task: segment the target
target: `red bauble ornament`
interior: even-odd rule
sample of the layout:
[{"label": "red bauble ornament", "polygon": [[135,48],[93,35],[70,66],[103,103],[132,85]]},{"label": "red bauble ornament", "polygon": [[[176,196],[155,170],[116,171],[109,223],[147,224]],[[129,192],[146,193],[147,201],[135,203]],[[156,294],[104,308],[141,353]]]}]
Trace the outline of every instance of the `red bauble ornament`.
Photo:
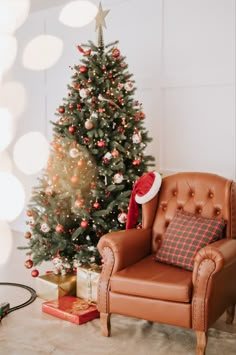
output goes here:
[{"label": "red bauble ornament", "polygon": [[29,259],[25,261],[24,266],[28,269],[32,268],[33,264],[33,261],[30,259]]},{"label": "red bauble ornament", "polygon": [[138,159],[134,159],[136,160],[133,160],[132,164],[135,166],[141,165],[140,164],[140,160]]},{"label": "red bauble ornament", "polygon": [[91,182],[91,189],[96,189],[96,183],[95,182]]},{"label": "red bauble ornament", "polygon": [[76,207],[74,208],[79,208],[83,206],[84,204],[84,200],[80,199],[77,199],[75,202],[74,206]]},{"label": "red bauble ornament", "polygon": [[27,216],[30,217],[32,216],[32,213],[29,209],[27,212]]},{"label": "red bauble ornament", "polygon": [[29,231],[25,233],[25,237],[26,239],[30,239],[32,235],[31,232],[30,233]]},{"label": "red bauble ornament", "polygon": [[104,64],[102,67],[102,70],[106,71],[104,70],[106,70],[106,66]]},{"label": "red bauble ornament", "polygon": [[76,131],[76,127],[74,126],[69,126],[69,128],[68,129],[71,134],[74,135]]},{"label": "red bauble ornament", "polygon": [[73,109],[74,105],[73,107],[73,104],[69,104],[69,109]]},{"label": "red bauble ornament", "polygon": [[79,104],[77,104],[77,110],[81,111],[79,110],[81,110],[81,105]]},{"label": "red bauble ornament", "polygon": [[96,201],[97,202],[94,202],[93,206],[95,209],[99,209],[100,207],[100,203]]},{"label": "red bauble ornament", "polygon": [[82,167],[84,162],[81,158],[77,163],[78,168],[79,167]]},{"label": "red bauble ornament", "polygon": [[112,51],[112,55],[114,58],[118,58],[120,55],[120,50],[118,48],[114,48]]},{"label": "red bauble ornament", "polygon": [[39,271],[37,269],[33,269],[35,270],[32,270],[31,275],[33,277],[37,277],[39,275]]},{"label": "red bauble ornament", "polygon": [[80,73],[85,73],[87,71],[87,67],[85,66],[81,66],[79,69]]},{"label": "red bauble ornament", "polygon": [[104,148],[106,144],[105,143],[103,140],[101,140],[97,142],[98,147],[103,148]]},{"label": "red bauble ornament", "polygon": [[71,177],[71,182],[74,184],[78,183],[79,180],[78,176],[75,175]]},{"label": "red bauble ornament", "polygon": [[100,108],[98,110],[99,113],[103,113],[105,110],[106,109]]},{"label": "red bauble ornament", "polygon": [[89,138],[87,137],[86,136],[83,140],[85,144],[89,144],[90,142]]},{"label": "red bauble ornament", "polygon": [[56,183],[57,182],[59,177],[57,176],[59,175],[54,175],[52,178],[53,182]]},{"label": "red bauble ornament", "polygon": [[59,114],[60,113],[64,113],[65,111],[65,110],[64,106],[60,106],[58,109]]},{"label": "red bauble ornament", "polygon": [[83,220],[80,225],[81,225],[82,228],[86,229],[88,226],[88,221],[87,220]]},{"label": "red bauble ornament", "polygon": [[111,152],[113,158],[117,158],[119,155],[119,151],[115,149]]},{"label": "red bauble ornament", "polygon": [[58,224],[55,229],[57,231],[55,232],[62,233],[64,232],[64,226],[60,224]]}]

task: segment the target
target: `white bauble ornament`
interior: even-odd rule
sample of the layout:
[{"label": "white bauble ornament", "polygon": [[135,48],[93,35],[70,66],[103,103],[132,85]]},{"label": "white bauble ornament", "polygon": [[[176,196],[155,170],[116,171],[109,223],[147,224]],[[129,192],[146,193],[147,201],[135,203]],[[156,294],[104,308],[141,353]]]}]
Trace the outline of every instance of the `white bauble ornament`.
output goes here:
[{"label": "white bauble ornament", "polygon": [[124,178],[122,173],[117,173],[113,176],[115,177],[113,178],[115,183],[118,184],[123,183],[121,182],[125,179]]},{"label": "white bauble ornament", "polygon": [[97,112],[92,112],[91,117],[94,118],[98,118],[98,116]]},{"label": "white bauble ornament", "polygon": [[132,137],[132,140],[134,144],[139,144],[141,142],[142,138],[140,133],[138,132],[136,133],[134,133]]},{"label": "white bauble ornament", "polygon": [[125,83],[124,86],[125,90],[127,91],[131,91],[133,88],[133,84],[129,81]]},{"label": "white bauble ornament", "polygon": [[46,233],[50,231],[50,228],[47,223],[42,223],[41,227],[40,228],[42,232]]},{"label": "white bauble ornament", "polygon": [[127,214],[125,212],[121,212],[118,216],[118,218],[117,218],[119,222],[123,224],[126,223],[127,219]]},{"label": "white bauble ornament", "polygon": [[90,93],[88,89],[83,88],[79,90],[80,97],[84,99],[85,98],[89,96],[89,92]]},{"label": "white bauble ornament", "polygon": [[72,148],[69,152],[70,157],[75,158],[77,158],[79,155],[79,150],[76,148]]}]

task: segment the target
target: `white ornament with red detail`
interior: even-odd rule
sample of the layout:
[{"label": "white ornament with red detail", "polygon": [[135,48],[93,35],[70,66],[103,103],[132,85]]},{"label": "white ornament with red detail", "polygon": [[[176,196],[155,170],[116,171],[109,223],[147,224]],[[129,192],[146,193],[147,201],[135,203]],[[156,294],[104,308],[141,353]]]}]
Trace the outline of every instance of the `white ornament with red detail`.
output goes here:
[{"label": "white ornament with red detail", "polygon": [[76,148],[72,148],[69,152],[70,157],[73,158],[77,158],[79,155],[79,150]]},{"label": "white ornament with red detail", "polygon": [[53,267],[53,272],[56,276],[57,275],[61,274],[64,269],[63,264],[63,263],[62,259],[58,256],[57,256],[55,257],[54,257],[52,261]]},{"label": "white ornament with red detail", "polygon": [[132,137],[132,140],[134,144],[138,144],[141,143],[142,139],[140,132],[139,133],[138,131],[134,133]]},{"label": "white ornament with red detail", "polygon": [[118,216],[118,218],[117,218],[120,223],[122,224],[126,223],[127,219],[127,213],[123,212],[121,212]]},{"label": "white ornament with red detail", "polygon": [[124,86],[124,84],[120,83],[118,83],[117,88],[119,90],[121,90]]},{"label": "white ornament with red detail", "polygon": [[47,186],[49,187],[46,187],[45,192],[46,195],[51,196],[53,193],[53,188],[51,186]]},{"label": "white ornament with red detail", "polygon": [[113,178],[114,182],[117,184],[119,184],[123,182],[124,178],[122,173],[116,173]]},{"label": "white ornament with red detail", "polygon": [[124,89],[129,92],[130,91],[134,90],[133,89],[133,84],[129,81],[124,84]]},{"label": "white ornament with red detail", "polygon": [[90,92],[88,89],[83,88],[79,90],[80,97],[83,99],[84,99],[89,96]]},{"label": "white ornament with red detail", "polygon": [[43,233],[46,233],[50,231],[50,228],[47,223],[42,223],[42,224],[40,228]]},{"label": "white ornament with red detail", "polygon": [[102,160],[106,162],[111,160],[112,158],[112,154],[109,152],[107,152],[103,157],[102,159],[104,159]]}]

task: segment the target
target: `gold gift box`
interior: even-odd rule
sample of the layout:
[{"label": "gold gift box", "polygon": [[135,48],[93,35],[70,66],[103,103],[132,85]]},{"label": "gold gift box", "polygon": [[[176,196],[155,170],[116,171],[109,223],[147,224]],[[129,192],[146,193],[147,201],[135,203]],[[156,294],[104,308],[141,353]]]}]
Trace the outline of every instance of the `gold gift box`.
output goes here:
[{"label": "gold gift box", "polygon": [[77,279],[76,292],[76,296],[79,298],[85,299],[91,302],[97,302],[97,296],[98,282],[100,277],[101,271],[101,267],[97,266],[93,267],[78,267],[77,270]]},{"label": "gold gift box", "polygon": [[76,275],[74,274],[58,275],[52,273],[44,275],[43,275],[36,278],[36,292],[38,297],[43,299],[47,301],[54,300],[60,297],[66,296],[67,295],[72,296],[76,296]]}]

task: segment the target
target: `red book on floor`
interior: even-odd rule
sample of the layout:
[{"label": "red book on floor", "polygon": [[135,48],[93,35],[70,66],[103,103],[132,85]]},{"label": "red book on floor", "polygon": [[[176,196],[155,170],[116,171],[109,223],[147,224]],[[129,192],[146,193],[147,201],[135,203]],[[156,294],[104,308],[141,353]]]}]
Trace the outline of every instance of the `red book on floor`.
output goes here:
[{"label": "red book on floor", "polygon": [[42,311],[46,313],[50,314],[54,316],[71,322],[79,325],[92,320],[99,317],[99,313],[97,309],[96,305],[87,303],[88,301],[75,297],[71,296],[64,296],[55,300],[42,303]]}]

